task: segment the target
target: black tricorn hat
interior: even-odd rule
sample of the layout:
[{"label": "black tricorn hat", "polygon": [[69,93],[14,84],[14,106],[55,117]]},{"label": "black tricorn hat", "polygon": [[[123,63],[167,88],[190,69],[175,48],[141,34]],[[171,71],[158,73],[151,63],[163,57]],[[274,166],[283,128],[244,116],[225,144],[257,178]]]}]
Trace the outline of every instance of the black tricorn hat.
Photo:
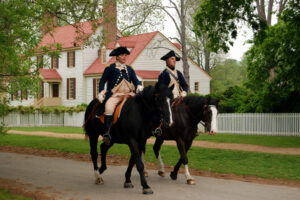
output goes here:
[{"label": "black tricorn hat", "polygon": [[108,55],[111,56],[119,56],[117,55],[125,54],[129,55],[130,53],[127,49],[126,47],[119,47],[115,49]]},{"label": "black tricorn hat", "polygon": [[172,49],[171,51],[170,51],[165,55],[162,57],[161,56],[161,60],[166,60],[171,57],[174,56],[176,57],[176,61],[180,61],[180,57],[176,54],[175,53]]}]

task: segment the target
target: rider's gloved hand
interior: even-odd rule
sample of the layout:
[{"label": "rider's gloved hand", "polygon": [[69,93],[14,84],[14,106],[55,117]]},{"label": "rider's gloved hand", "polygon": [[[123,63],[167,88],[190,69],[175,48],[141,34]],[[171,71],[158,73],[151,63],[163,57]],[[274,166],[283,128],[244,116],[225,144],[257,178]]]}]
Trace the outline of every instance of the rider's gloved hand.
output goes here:
[{"label": "rider's gloved hand", "polygon": [[187,92],[186,91],[182,91],[181,94],[182,98],[183,97],[187,96]]},{"label": "rider's gloved hand", "polygon": [[144,87],[142,85],[138,85],[136,91],[136,93],[141,92],[143,91]]},{"label": "rider's gloved hand", "polygon": [[98,97],[97,97],[101,104],[102,102],[103,104],[104,98],[105,100],[105,95],[106,91],[104,90],[102,90],[98,95]]}]

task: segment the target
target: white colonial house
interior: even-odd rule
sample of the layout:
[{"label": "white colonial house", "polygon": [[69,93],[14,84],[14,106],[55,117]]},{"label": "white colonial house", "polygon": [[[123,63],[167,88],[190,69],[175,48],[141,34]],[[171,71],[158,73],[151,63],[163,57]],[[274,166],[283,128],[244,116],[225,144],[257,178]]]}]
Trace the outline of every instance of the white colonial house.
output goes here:
[{"label": "white colonial house", "polygon": [[[115,48],[119,46],[124,46],[129,49],[130,54],[127,58],[127,64],[131,66],[135,69],[137,76],[144,86],[156,84],[159,74],[165,67],[165,62],[159,59],[169,51],[173,50],[180,55],[182,54],[179,44],[173,43],[160,32],[154,32],[124,37],[119,34],[118,40],[108,43],[108,45],[100,47],[87,45],[91,39],[102,36],[103,30],[102,23],[96,30],[92,31],[92,22],[82,22],[79,25],[87,37],[78,43],[76,29],[71,25],[56,27],[51,34],[45,34],[41,42],[40,46],[47,46],[59,43],[62,47],[59,57],[57,57],[40,54],[33,58],[38,63],[44,63],[40,70],[40,75],[43,81],[42,86],[42,92],[39,99],[34,99],[32,96],[22,100],[11,99],[10,105],[41,106],[75,106],[84,103],[88,104],[97,95],[99,81],[104,70],[107,65],[114,62],[114,58],[109,57],[109,53]],[[202,94],[210,94],[210,83],[211,77],[199,66],[190,59],[188,59],[189,64],[190,82],[190,86],[191,92]],[[183,72],[182,61],[178,61],[176,65],[177,69]]]}]

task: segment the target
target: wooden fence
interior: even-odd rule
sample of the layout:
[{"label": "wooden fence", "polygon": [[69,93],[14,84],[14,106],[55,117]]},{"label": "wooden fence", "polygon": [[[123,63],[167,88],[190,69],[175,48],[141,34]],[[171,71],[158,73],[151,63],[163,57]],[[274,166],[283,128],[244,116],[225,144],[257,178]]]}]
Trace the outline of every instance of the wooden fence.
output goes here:
[{"label": "wooden fence", "polygon": [[[229,114],[219,114],[217,119],[218,127],[218,133],[250,134],[263,135],[271,135],[294,136],[300,136],[300,113],[231,113]],[[28,114],[24,114],[17,112],[13,112],[0,119],[0,123],[4,122],[5,125],[9,127],[32,126],[66,126],[81,127],[83,124],[84,116],[84,112],[74,113],[73,114],[67,113],[53,114],[55,113],[48,114],[44,114],[39,112]],[[199,130],[202,131],[203,127],[199,124]]]}]

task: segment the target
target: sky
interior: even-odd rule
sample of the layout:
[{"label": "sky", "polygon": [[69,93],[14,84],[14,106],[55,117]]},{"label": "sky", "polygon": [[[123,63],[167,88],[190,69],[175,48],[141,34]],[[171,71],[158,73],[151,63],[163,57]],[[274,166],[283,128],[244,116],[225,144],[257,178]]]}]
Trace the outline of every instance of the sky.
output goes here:
[{"label": "sky", "polygon": [[[234,42],[234,46],[230,48],[230,50],[226,56],[227,58],[231,58],[236,60],[241,61],[243,54],[250,48],[250,44],[245,44],[246,41],[252,38],[252,33],[249,28],[245,25],[239,24],[239,27],[241,27],[238,32],[238,36],[236,40]],[[164,30],[160,31],[167,37],[176,37],[177,33],[175,26],[172,20],[168,17],[166,17],[164,24]]]}]

